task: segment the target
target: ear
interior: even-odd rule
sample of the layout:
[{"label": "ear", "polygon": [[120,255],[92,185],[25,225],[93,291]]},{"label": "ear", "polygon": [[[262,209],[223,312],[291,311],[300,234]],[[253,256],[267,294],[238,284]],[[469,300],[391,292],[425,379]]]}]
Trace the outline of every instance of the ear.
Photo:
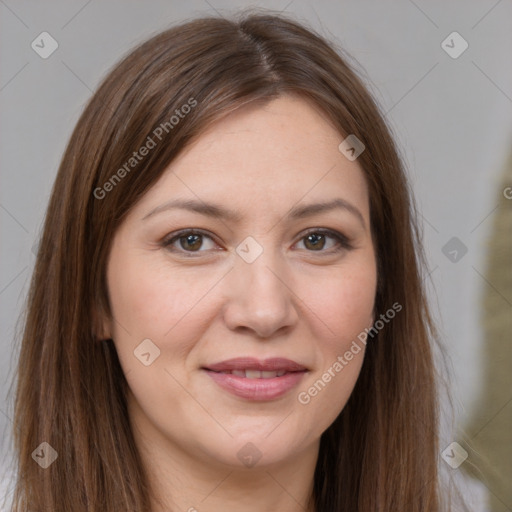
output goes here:
[{"label": "ear", "polygon": [[99,341],[111,339],[112,337],[112,326],[110,320],[104,312],[100,311],[100,308],[94,306],[92,313],[92,330],[94,339]]}]

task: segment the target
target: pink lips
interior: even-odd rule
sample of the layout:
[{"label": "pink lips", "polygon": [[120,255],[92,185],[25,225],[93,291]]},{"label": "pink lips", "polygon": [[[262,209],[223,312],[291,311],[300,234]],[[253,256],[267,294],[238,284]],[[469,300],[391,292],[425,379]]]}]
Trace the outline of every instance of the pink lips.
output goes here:
[{"label": "pink lips", "polygon": [[241,357],[213,364],[203,368],[207,373],[219,386],[237,396],[248,399],[259,401],[275,399],[285,394],[298,384],[308,369],[303,366],[286,358],[273,358],[262,361],[248,357]]}]

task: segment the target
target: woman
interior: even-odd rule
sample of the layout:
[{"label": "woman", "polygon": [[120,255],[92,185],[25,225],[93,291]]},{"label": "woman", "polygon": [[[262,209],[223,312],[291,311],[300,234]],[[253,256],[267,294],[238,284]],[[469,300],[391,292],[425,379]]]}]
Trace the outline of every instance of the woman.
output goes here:
[{"label": "woman", "polygon": [[108,75],[82,114],[63,157],[50,201],[32,283],[19,365],[15,418],[19,470],[13,510],[155,511],[400,511],[431,512],[443,510],[438,481],[437,399],[430,340],[435,336],[422,285],[423,257],[408,186],[394,143],[379,111],[358,77],[325,40],[300,25],[282,17],[259,15],[233,21],[217,18],[199,19],[163,32],[135,49]]}]

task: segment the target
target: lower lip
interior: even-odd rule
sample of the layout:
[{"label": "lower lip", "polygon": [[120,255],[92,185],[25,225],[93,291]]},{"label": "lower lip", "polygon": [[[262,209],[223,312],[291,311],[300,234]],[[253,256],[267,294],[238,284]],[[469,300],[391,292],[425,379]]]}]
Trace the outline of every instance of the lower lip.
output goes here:
[{"label": "lower lip", "polygon": [[284,395],[296,386],[297,386],[306,371],[288,373],[283,376],[265,379],[261,378],[255,379],[251,379],[234,375],[205,370],[206,372],[219,386],[235,395],[249,400],[260,401],[276,399]]}]

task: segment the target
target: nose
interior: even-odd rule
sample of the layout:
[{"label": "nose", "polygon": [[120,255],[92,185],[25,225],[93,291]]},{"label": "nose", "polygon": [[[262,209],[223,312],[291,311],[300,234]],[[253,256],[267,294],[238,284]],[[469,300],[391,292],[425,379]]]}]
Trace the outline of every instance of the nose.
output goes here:
[{"label": "nose", "polygon": [[299,300],[294,294],[290,281],[290,273],[286,269],[285,263],[279,262],[277,257],[271,257],[265,250],[254,262],[248,263],[241,258],[237,258],[234,268],[228,275],[225,283],[227,299],[224,308],[224,320],[229,329],[240,332],[250,332],[260,338],[269,339],[292,329],[299,319],[297,308]]}]

